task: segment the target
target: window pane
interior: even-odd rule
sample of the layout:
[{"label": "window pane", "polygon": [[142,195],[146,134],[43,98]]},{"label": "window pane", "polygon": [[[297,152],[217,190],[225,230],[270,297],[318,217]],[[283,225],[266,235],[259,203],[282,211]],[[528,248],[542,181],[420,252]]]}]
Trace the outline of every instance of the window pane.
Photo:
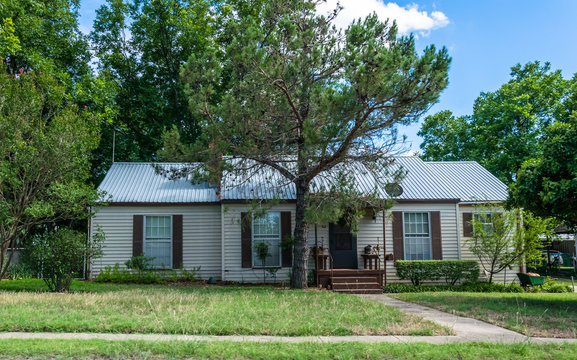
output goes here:
[{"label": "window pane", "polygon": [[[276,267],[280,266],[280,261],[281,251],[280,247],[281,237],[281,232],[280,213],[276,212],[269,212],[260,217],[254,217],[253,222],[253,267],[260,267],[264,266],[271,267]],[[270,256],[266,257],[266,262],[264,262],[258,258],[254,249],[255,244],[259,243],[260,241],[268,245]]]},{"label": "window pane", "polygon": [[171,216],[146,216],[145,238],[144,241],[144,256],[151,258],[155,258],[149,263],[154,267],[171,267],[172,238],[171,237]]},{"label": "window pane", "polygon": [[408,212],[404,214],[405,226],[405,232],[404,236],[405,244],[405,259],[410,260],[430,260],[432,256],[431,240],[429,232],[429,213],[410,213]]}]

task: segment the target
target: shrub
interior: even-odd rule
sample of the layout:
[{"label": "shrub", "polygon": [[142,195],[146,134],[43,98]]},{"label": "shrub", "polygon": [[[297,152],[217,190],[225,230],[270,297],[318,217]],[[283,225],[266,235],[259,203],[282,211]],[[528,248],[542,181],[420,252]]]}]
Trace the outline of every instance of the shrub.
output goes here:
[{"label": "shrub", "polygon": [[140,256],[132,256],[129,260],[125,262],[125,266],[129,269],[131,269],[139,271],[143,271],[150,270],[152,267],[150,263],[154,258],[147,257],[143,255],[138,255]]},{"label": "shrub", "polygon": [[7,277],[12,280],[28,279],[33,278],[36,276],[35,272],[28,264],[22,261],[10,264],[7,271]]},{"label": "shrub", "polygon": [[479,266],[476,261],[468,260],[397,260],[395,264],[398,277],[403,280],[410,280],[413,285],[420,285],[424,280],[433,281],[437,281],[441,279],[445,280],[447,284],[454,285],[459,281],[476,282],[479,278]]},{"label": "shrub", "polygon": [[516,284],[510,284],[506,285],[493,283],[493,284],[485,282],[476,282],[472,283],[465,283],[462,285],[428,285],[416,286],[405,284],[390,284],[383,288],[385,293],[400,293],[407,292],[411,293],[420,292],[484,292],[519,293],[524,291],[520,285]]},{"label": "shrub", "polygon": [[[198,273],[200,270],[200,266],[187,270],[183,268],[180,269],[181,275],[174,269],[158,269],[138,270],[125,268],[121,268],[119,264],[115,264],[113,267],[107,266],[102,270],[94,280],[95,282],[106,283],[115,283],[126,284],[130,283],[139,284],[163,284],[167,282],[176,282],[180,279],[183,279],[187,281],[195,281],[199,279]],[[142,265],[139,258],[138,262]]]},{"label": "shrub", "polygon": [[85,257],[91,259],[101,254],[102,242],[102,237],[95,237],[91,241],[87,241],[85,234],[65,228],[61,228],[55,231],[49,232],[34,237],[26,244],[25,257],[30,266],[35,273],[41,274],[43,279],[51,292],[61,292],[68,291],[73,278],[81,276],[83,271]]}]

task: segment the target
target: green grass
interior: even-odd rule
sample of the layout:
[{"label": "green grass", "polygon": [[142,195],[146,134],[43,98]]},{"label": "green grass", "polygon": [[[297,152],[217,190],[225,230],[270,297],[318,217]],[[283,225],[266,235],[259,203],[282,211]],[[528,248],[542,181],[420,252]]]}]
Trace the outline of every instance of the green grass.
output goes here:
[{"label": "green grass", "polygon": [[509,344],[469,343],[442,345],[434,345],[421,343],[405,344],[380,343],[376,344],[362,343],[263,343],[247,342],[243,343],[221,342],[178,342],[75,340],[2,339],[0,343],[0,354],[2,359],[20,359],[24,358],[47,359],[177,359],[181,358],[208,359],[371,359],[409,359],[413,360],[430,359],[490,359],[541,359],[560,360],[577,358],[577,344]]},{"label": "green grass", "polygon": [[571,338],[577,337],[577,293],[562,293],[558,294],[546,293],[405,293],[390,295],[403,300],[414,302],[444,311],[475,318],[532,336]]},{"label": "green grass", "polygon": [[394,308],[354,296],[322,291],[305,291],[263,287],[178,286],[138,285],[115,285],[75,282],[72,288],[74,293],[49,293],[37,291],[43,289],[41,281],[36,280],[0,281],[0,331],[145,333],[224,335],[272,335],[295,336],[333,335],[450,335],[452,330],[416,317],[407,315]]}]

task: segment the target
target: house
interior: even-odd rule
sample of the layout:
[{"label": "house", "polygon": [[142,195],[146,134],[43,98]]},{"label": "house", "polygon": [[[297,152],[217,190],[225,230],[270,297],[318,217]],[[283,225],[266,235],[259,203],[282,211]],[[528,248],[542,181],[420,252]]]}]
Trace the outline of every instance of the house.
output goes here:
[{"label": "house", "polygon": [[[142,254],[154,258],[153,265],[176,268],[200,266],[200,275],[205,279],[212,277],[225,281],[248,282],[262,282],[262,265],[279,268],[276,281],[288,281],[293,254],[281,246],[282,239],[292,233],[294,224],[295,194],[291,184],[278,185],[275,172],[258,172],[244,178],[224,178],[220,189],[208,183],[196,184],[185,178],[173,180],[158,174],[150,163],[114,163],[98,189],[107,193],[108,205],[96,209],[90,225],[91,233],[100,227],[105,233],[104,255],[92,264],[93,276],[107,266],[121,265],[132,256]],[[309,268],[318,267],[319,281],[326,283],[338,274],[354,276],[366,275],[375,276],[380,286],[384,272],[388,282],[398,281],[392,259],[475,259],[466,243],[472,231],[469,221],[474,211],[473,205],[480,201],[503,202],[507,196],[507,186],[475,162],[426,162],[417,157],[396,157],[394,166],[401,166],[408,172],[400,186],[395,188],[394,206],[385,212],[376,213],[368,212],[359,225],[358,233],[354,234],[344,224],[311,224],[309,232],[309,245],[329,247],[326,254],[310,260]],[[273,199],[279,200],[262,217],[251,219],[250,201]],[[254,252],[254,243],[265,240],[269,245],[271,255],[263,265]],[[375,182],[362,173],[357,173],[359,187],[366,187],[367,192],[375,188]],[[379,248],[378,266],[365,252],[367,245]],[[162,163],[156,165],[162,168],[184,169],[184,164]],[[516,271],[509,271],[507,279],[513,281]],[[384,197],[391,197],[380,187],[378,192]],[[499,274],[495,281],[503,281],[503,274]]]}]

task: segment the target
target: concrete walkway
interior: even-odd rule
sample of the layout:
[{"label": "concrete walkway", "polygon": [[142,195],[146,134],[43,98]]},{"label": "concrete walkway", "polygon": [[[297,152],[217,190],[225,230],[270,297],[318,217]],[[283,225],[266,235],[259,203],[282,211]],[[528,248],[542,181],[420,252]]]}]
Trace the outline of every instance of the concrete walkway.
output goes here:
[{"label": "concrete walkway", "polygon": [[522,334],[494,325],[475,319],[459,316],[416,304],[403,301],[389,297],[383,294],[375,294],[373,295],[358,295],[364,298],[379,302],[389,306],[395,307],[406,313],[413,314],[441,325],[449,328],[455,331],[460,341],[485,341],[499,343],[511,343],[527,341],[538,342],[561,342],[566,341],[573,342],[577,342],[577,339],[566,339],[546,338],[528,337]]}]

